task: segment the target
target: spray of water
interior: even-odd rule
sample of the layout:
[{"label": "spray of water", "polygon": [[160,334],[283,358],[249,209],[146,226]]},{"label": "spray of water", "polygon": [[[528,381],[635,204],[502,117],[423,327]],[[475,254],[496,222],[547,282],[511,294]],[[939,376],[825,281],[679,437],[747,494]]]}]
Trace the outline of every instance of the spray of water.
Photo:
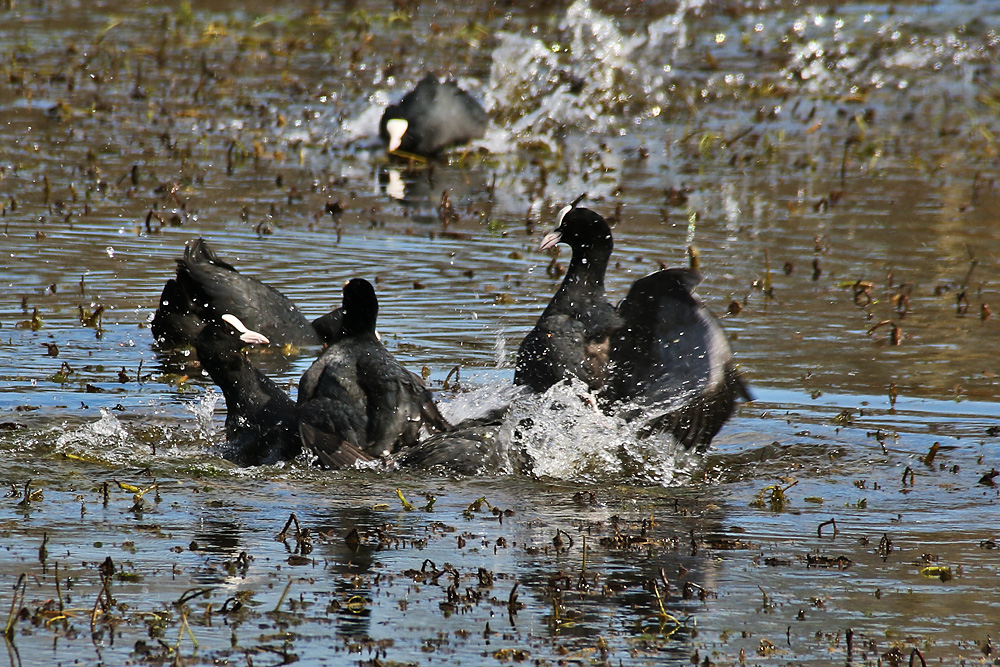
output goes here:
[{"label": "spray of water", "polygon": [[511,420],[515,423],[514,436],[532,458],[534,475],[545,478],[592,483],[613,480],[632,483],[667,485],[685,482],[701,459],[698,455],[688,453],[667,434],[646,435],[642,431],[640,421],[630,421],[618,416],[605,414],[598,408],[596,398],[582,382],[576,381],[555,385],[543,394],[522,396],[512,405]]},{"label": "spray of water", "polygon": [[222,397],[214,388],[208,388],[199,401],[185,404],[185,409],[194,415],[199,434],[205,439],[210,441],[213,440],[217,432],[217,428],[214,419],[215,408],[217,404]]},{"label": "spray of water", "polygon": [[121,421],[106,409],[101,409],[101,417],[96,421],[65,432],[57,438],[55,448],[56,452],[82,459],[118,465],[134,462],[136,454],[142,447]]}]

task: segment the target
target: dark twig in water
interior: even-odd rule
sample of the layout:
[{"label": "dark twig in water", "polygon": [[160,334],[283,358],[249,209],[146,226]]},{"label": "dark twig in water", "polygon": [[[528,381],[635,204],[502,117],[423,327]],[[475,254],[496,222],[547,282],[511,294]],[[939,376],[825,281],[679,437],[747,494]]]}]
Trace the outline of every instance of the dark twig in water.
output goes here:
[{"label": "dark twig in water", "polygon": [[290,577],[285,588],[276,605],[273,611],[275,613],[279,612],[287,596],[293,581],[294,580]]},{"label": "dark twig in water", "polygon": [[443,383],[443,389],[447,390],[450,388],[452,388],[449,383],[453,373],[455,377],[455,383],[453,387],[457,392],[460,388],[460,379],[459,375],[460,371],[460,365],[455,365],[449,372],[446,377]]},{"label": "dark twig in water", "polygon": [[296,529],[296,540],[301,532],[299,521],[295,513],[291,513],[291,514],[284,527],[280,533],[275,537],[276,541],[285,541],[288,536],[287,534],[290,527],[294,522]]},{"label": "dark twig in water", "polygon": [[832,525],[833,529],[833,537],[835,538],[838,533],[836,522],[835,518],[832,518],[819,524],[817,531],[818,537],[822,539],[822,530],[825,526]]},{"label": "dark twig in water", "polygon": [[519,586],[519,582],[515,582],[510,592],[508,599],[507,606],[509,619],[512,625],[518,610],[524,607],[524,604],[518,602],[517,590]]},{"label": "dark twig in water", "polygon": [[892,540],[889,538],[887,533],[884,533],[880,541],[879,546],[877,551],[878,555],[882,557],[884,562],[887,561],[888,556],[890,555],[893,549]]},{"label": "dark twig in water", "polygon": [[749,134],[755,129],[755,125],[750,125],[739,132],[731,138],[722,140],[722,147],[724,148],[729,147],[743,138]]},{"label": "dark twig in water", "polygon": [[889,340],[893,346],[897,346],[901,344],[902,334],[901,330],[893,320],[886,319],[879,322],[867,330],[867,335],[872,335],[877,330],[885,326],[890,327],[890,333]]},{"label": "dark twig in water", "polygon": [[[557,529],[556,534],[553,538],[552,542],[557,551],[567,550],[573,547],[574,541],[570,534],[562,529]],[[565,535],[569,542],[569,546],[566,546],[560,535]]]},{"label": "dark twig in water", "polygon": [[180,606],[195,598],[205,595],[206,596],[216,589],[218,587],[197,587],[188,589],[183,593],[174,604]]},{"label": "dark twig in water", "polygon": [[13,637],[13,632],[17,619],[20,606],[18,602],[18,591],[20,588],[20,598],[22,602],[26,594],[27,575],[23,572],[19,577],[17,582],[14,587],[14,593],[12,599],[11,606],[6,627],[3,635],[9,640]]}]

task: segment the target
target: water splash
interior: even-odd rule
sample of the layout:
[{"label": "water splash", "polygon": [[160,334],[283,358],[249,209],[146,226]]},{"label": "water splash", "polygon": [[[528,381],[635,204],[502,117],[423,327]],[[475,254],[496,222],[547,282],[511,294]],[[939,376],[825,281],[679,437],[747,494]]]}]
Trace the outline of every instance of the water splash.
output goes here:
[{"label": "water splash", "polygon": [[492,383],[455,395],[453,399],[438,406],[445,418],[453,424],[469,419],[476,419],[484,416],[493,411],[500,410],[511,404],[515,399],[525,391],[523,387],[518,387],[508,383]]},{"label": "water splash", "polygon": [[[949,26],[939,26],[940,34],[928,34],[929,27],[904,16],[888,15],[877,21],[872,14],[830,20],[814,9],[800,15],[791,17],[785,31],[788,36],[788,64],[780,71],[787,81],[812,94],[830,94],[859,93],[889,87],[906,88],[915,76],[927,77],[928,72],[950,73],[956,86],[969,86],[967,64],[992,64],[990,49],[980,42],[958,34]],[[845,31],[848,20],[857,23]]]},{"label": "water splash", "polygon": [[668,435],[644,436],[640,434],[640,425],[599,411],[595,397],[582,382],[557,384],[542,394],[522,397],[512,405],[512,419],[517,423],[516,434],[534,462],[533,473],[540,477],[588,483],[606,482],[610,479],[639,484],[671,485],[688,481],[693,468],[699,464],[701,456],[687,452]]},{"label": "water splash", "polygon": [[[542,394],[533,394],[524,388],[504,383],[493,383],[456,396],[454,400],[440,406],[445,416],[454,424],[510,409],[503,416],[475,428],[491,444],[484,460],[489,474],[508,472],[527,472],[541,478],[584,483],[602,483],[612,479],[624,483],[670,485],[687,482],[693,469],[701,464],[702,456],[688,452],[667,434],[649,435],[641,431],[644,420],[606,414],[599,409],[596,398],[582,382],[557,384]],[[505,461],[504,466],[497,467],[496,461]]]},{"label": "water splash", "polygon": [[135,461],[136,453],[141,446],[131,432],[108,410],[102,408],[100,419],[62,434],[56,440],[55,451],[68,456],[85,460],[117,465],[122,465]]},{"label": "water splash", "polygon": [[207,440],[213,440],[218,430],[214,418],[215,407],[223,396],[213,388],[209,387],[204,393],[199,401],[185,404],[185,409],[194,415],[198,430],[200,436]]},{"label": "water splash", "polygon": [[496,369],[502,369],[507,367],[507,340],[504,331],[499,330],[495,333],[494,340],[494,364]]}]

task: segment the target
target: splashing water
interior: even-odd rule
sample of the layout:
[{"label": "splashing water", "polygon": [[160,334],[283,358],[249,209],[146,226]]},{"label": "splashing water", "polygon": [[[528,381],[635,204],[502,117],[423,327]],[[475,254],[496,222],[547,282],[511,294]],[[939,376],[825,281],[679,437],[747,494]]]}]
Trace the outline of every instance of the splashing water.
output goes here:
[{"label": "splashing water", "polygon": [[109,410],[101,408],[101,419],[62,434],[56,441],[55,451],[65,455],[85,460],[119,465],[134,461],[139,444],[136,439],[122,423]]},{"label": "splashing water", "polygon": [[507,368],[506,336],[502,330],[498,330],[495,334],[494,341],[494,360],[495,368],[500,369]]},{"label": "splashing water", "polygon": [[185,409],[194,415],[198,430],[200,436],[207,440],[212,440],[218,431],[214,419],[214,413],[216,405],[223,396],[213,388],[208,388],[204,393],[199,401],[185,404]]},{"label": "splashing water", "polygon": [[588,483],[617,479],[624,482],[667,486],[687,481],[700,459],[697,454],[688,453],[668,435],[640,436],[641,421],[632,422],[600,411],[595,397],[581,381],[556,384],[543,394],[521,396],[513,402],[510,419],[515,425],[515,436],[533,460],[533,473],[539,477]]},{"label": "splashing water", "polygon": [[685,21],[686,14],[690,12],[695,13],[699,12],[705,5],[705,0],[689,0],[678,3],[676,10],[663,18],[653,22],[647,27],[648,38],[644,46],[647,52],[659,49],[662,42],[669,36],[674,36],[674,46],[671,57],[676,57],[679,51],[687,47],[690,42],[687,25]]},{"label": "splashing water", "polygon": [[524,388],[507,383],[496,383],[486,385],[467,392],[458,394],[449,402],[443,403],[438,406],[445,418],[453,424],[469,419],[479,418],[493,411],[502,409],[509,405],[520,395],[524,392]]}]

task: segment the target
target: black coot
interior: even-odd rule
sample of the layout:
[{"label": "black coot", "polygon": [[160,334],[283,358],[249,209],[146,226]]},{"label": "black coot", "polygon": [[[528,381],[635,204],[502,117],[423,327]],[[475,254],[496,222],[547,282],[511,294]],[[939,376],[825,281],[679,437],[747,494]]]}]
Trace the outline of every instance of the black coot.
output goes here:
[{"label": "black coot", "polygon": [[186,243],[183,257],[177,260],[176,277],[166,283],[151,325],[152,332],[158,344],[165,347],[174,347],[191,344],[206,322],[219,319],[224,313],[236,316],[248,329],[261,333],[274,344],[315,345],[332,342],[340,328],[340,316],[337,309],[310,322],[289,299],[273,288],[253,278],[242,275],[235,267],[219,258],[207,242],[199,238]]},{"label": "black coot", "polygon": [[448,147],[482,137],[485,133],[488,121],[487,115],[479,103],[453,81],[441,82],[434,75],[429,74],[398,102],[387,107],[381,119],[379,132],[390,153],[401,152],[431,157]]},{"label": "black coot", "polygon": [[675,268],[656,272],[636,281],[617,309],[624,323],[612,336],[606,384],[599,395],[606,405],[622,405],[626,411],[624,418],[645,418],[644,428],[669,431],[687,447],[705,448],[732,414],[738,399],[751,400],[748,389],[736,369],[725,333],[715,318],[692,293],[701,280],[700,274],[692,269]]},{"label": "black coot", "polygon": [[603,386],[611,335],[621,326],[620,316],[605,297],[604,279],[613,244],[610,228],[602,217],[590,210],[568,206],[559,213],[557,228],[543,238],[539,249],[548,249],[561,242],[572,246],[572,257],[564,280],[533,328],[521,343],[516,360],[515,383],[530,386],[535,392],[541,392],[570,375],[582,379],[594,391]]},{"label": "black coot", "polygon": [[374,289],[367,280],[353,279],[345,284],[339,340],[329,346],[302,376],[298,393],[299,427],[303,443],[317,454],[324,465],[337,468],[336,459],[344,446],[361,449],[374,457],[380,457],[416,443],[422,425],[438,430],[448,429],[448,425],[437,409],[430,394],[419,377],[403,368],[379,340],[375,331],[378,305]]},{"label": "black coot", "polygon": [[748,392],[735,367],[727,338],[714,317],[691,293],[701,276],[688,269],[666,269],[636,281],[617,309],[610,305],[604,296],[604,277],[613,246],[610,228],[601,215],[573,204],[560,211],[556,229],[543,238],[541,249],[563,242],[572,247],[572,258],[563,283],[536,324],[519,346],[514,383],[526,385],[539,392],[566,378],[575,377],[585,381],[609,411],[625,405],[644,410],[644,418],[654,416],[649,427],[669,430],[684,446],[704,449],[729,417],[738,398],[750,399]]},{"label": "black coot", "polygon": [[393,458],[398,465],[405,467],[438,468],[465,475],[517,473],[524,474],[530,472],[532,461],[525,449],[516,442],[512,432],[513,426],[508,418],[509,406],[504,406],[479,417],[467,419],[453,426],[449,430],[433,434],[414,445],[398,452]]},{"label": "black coot", "polygon": [[260,371],[253,367],[242,351],[244,344],[268,344],[267,338],[247,328],[239,319],[229,313],[205,323],[193,341],[201,365],[223,392],[227,407],[226,427],[227,447],[223,456],[241,465],[260,465],[293,458],[299,454],[301,448],[298,431],[297,407],[286,392]]},{"label": "black coot", "polygon": [[[216,318],[208,320],[194,339],[194,346],[202,366],[222,391],[227,405],[225,458],[241,465],[262,465],[295,458],[302,450],[298,407],[288,394],[261,371],[253,366],[244,354],[242,348],[245,344],[268,344],[268,339],[259,333],[248,329],[239,319],[229,313]],[[353,446],[345,445],[333,454],[319,456],[326,467],[347,467],[359,461],[369,461],[373,458]]]}]

